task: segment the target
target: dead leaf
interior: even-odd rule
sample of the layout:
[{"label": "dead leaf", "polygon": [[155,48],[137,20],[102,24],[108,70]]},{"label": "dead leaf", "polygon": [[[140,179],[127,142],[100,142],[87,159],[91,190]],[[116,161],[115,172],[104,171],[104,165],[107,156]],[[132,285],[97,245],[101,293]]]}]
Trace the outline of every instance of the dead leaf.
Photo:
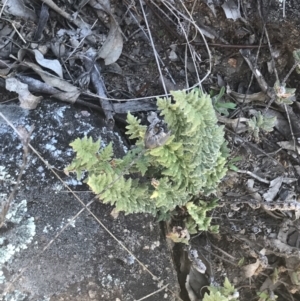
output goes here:
[{"label": "dead leaf", "polygon": [[75,103],[80,94],[80,93],[79,89],[68,82],[45,71],[37,65],[33,63],[24,61],[23,63],[32,69],[38,74],[40,75],[44,82],[52,87],[54,87],[59,89],[63,92],[59,92],[54,95],[53,96],[64,101],[70,102],[71,103]]},{"label": "dead leaf", "polygon": [[266,94],[262,92],[255,93],[251,94],[244,94],[233,91],[227,86],[227,94],[228,94],[234,97],[238,102],[243,103],[249,103],[255,101],[259,101],[264,102],[267,98]]},{"label": "dead leaf", "polygon": [[173,226],[172,232],[170,232],[165,236],[168,238],[172,240],[173,242],[178,243],[183,243],[188,245],[188,243],[190,236],[187,230],[188,229],[183,229],[182,227],[178,226],[174,227]]},{"label": "dead leaf", "polygon": [[275,197],[278,193],[279,190],[281,186],[283,181],[283,177],[281,176],[276,178],[270,182],[270,188],[267,192],[263,194],[265,201],[269,202],[273,201]]},{"label": "dead leaf", "polygon": [[266,278],[264,282],[259,289],[260,292],[262,292],[266,290],[270,291],[274,291],[280,284],[281,286],[281,282],[276,282],[274,283],[269,277],[267,278]]},{"label": "dead leaf", "polygon": [[5,7],[5,12],[6,12],[15,16],[18,17],[28,20],[36,21],[37,19],[37,17],[34,11],[25,6],[24,1],[20,0],[2,0],[2,2]]},{"label": "dead leaf", "polygon": [[233,19],[234,21],[241,17],[240,10],[240,6],[236,4],[234,0],[228,0],[227,2],[226,0],[222,6],[223,9],[227,19]]},{"label": "dead leaf", "polygon": [[17,64],[18,63],[14,62],[12,64],[9,62],[6,63],[6,62],[2,60],[0,63],[0,75],[4,76],[8,75],[11,71]]},{"label": "dead leaf", "polygon": [[286,243],[287,243],[288,238],[291,233],[289,233],[290,229],[292,232],[294,228],[293,225],[293,221],[289,219],[285,219],[280,225],[279,230],[277,236],[277,237],[281,242]]},{"label": "dead leaf", "polygon": [[105,12],[110,14],[111,12],[110,4],[110,0],[91,0],[87,3],[89,3],[89,5],[96,9],[102,10],[105,11]]},{"label": "dead leaf", "polygon": [[61,78],[63,78],[63,74],[62,67],[59,61],[55,59],[56,60],[45,59],[43,55],[40,51],[37,50],[33,50],[35,57],[36,60],[38,64],[53,71],[55,73]]},{"label": "dead leaf", "polygon": [[213,13],[216,18],[216,12],[213,0],[205,0],[206,3]]},{"label": "dead leaf", "polygon": [[248,278],[252,277],[252,276],[256,275],[256,273],[260,265],[260,260],[258,259],[257,258],[256,262],[242,267],[242,271],[243,271],[245,277]]},{"label": "dead leaf", "polygon": [[49,6],[43,2],[39,15],[38,25],[37,26],[34,36],[34,41],[38,41],[41,39],[42,35],[43,32],[47,24],[49,17]]},{"label": "dead leaf", "polygon": [[184,85],[179,84],[177,85],[176,85],[169,79],[163,75],[161,76],[160,76],[158,80],[158,83],[163,89],[164,85],[167,90],[169,94],[171,92],[169,91],[174,91],[183,89],[185,88]]},{"label": "dead leaf", "polygon": [[294,247],[292,247],[278,239],[269,239],[270,247],[280,251],[276,251],[276,255],[279,256],[287,258],[291,256],[300,256],[300,252],[298,248]]},{"label": "dead leaf", "polygon": [[36,108],[40,101],[43,97],[41,96],[37,97],[30,93],[28,89],[28,85],[21,82],[15,78],[7,78],[6,81],[6,88],[8,91],[12,91],[18,93],[18,96],[21,103],[20,106],[25,109],[31,110]]},{"label": "dead leaf", "polygon": [[65,44],[58,40],[55,41],[53,40],[50,45],[52,51],[55,55],[56,57],[60,58],[64,56],[66,52],[66,49]]},{"label": "dead leaf", "polygon": [[68,92],[61,91],[46,83],[36,79],[25,76],[18,74],[16,74],[16,78],[20,80],[22,82],[26,84],[28,84],[29,90],[31,92],[42,93],[50,95],[65,102],[74,103],[78,97],[79,95],[79,90]]},{"label": "dead leaf", "polygon": [[251,194],[251,198],[252,197],[256,200],[260,202],[262,201],[262,197],[261,196],[257,191],[258,190],[254,188],[254,180],[252,179],[248,179],[247,184],[247,189],[246,187],[247,191]]},{"label": "dead leaf", "polygon": [[123,45],[123,41],[122,36],[117,23],[113,17],[111,15],[110,20],[110,30],[108,34],[107,38],[98,53],[98,57],[104,59],[106,65],[112,64],[118,60],[122,52]]},{"label": "dead leaf", "polygon": [[286,117],[284,116],[283,115],[281,112],[270,109],[266,112],[265,116],[268,117],[276,117],[276,121],[274,126],[283,136],[288,137],[289,137],[290,133],[290,127]]},{"label": "dead leaf", "polygon": [[117,219],[119,215],[120,211],[119,211],[115,208],[111,211],[110,215],[111,215],[113,219]]},{"label": "dead leaf", "polygon": [[29,53],[33,54],[35,57],[36,62],[41,66],[51,70],[55,73],[61,78],[63,78],[63,74],[62,67],[60,63],[57,59],[52,60],[48,59],[45,59],[42,53],[38,50],[36,50],[20,49],[18,53],[18,58],[20,61],[24,60],[24,57]]},{"label": "dead leaf", "polygon": [[286,263],[286,267],[288,271],[289,276],[291,281],[294,285],[300,285],[300,261],[298,257],[288,257],[290,258],[286,258],[285,263]]},{"label": "dead leaf", "polygon": [[[11,54],[11,41],[6,38],[1,38],[0,41],[0,45],[1,53],[0,55],[1,59],[8,59],[10,54]],[[13,37],[15,33],[15,30],[10,24],[4,25],[2,21],[0,28],[1,26],[0,35],[2,37]],[[2,61],[0,64],[2,65]],[[1,68],[3,68],[2,66]]]},{"label": "dead leaf", "polygon": [[233,58],[229,58],[228,61],[228,63],[231,67],[236,68],[237,66],[237,60]]},{"label": "dead leaf", "polygon": [[278,145],[282,148],[288,150],[295,151],[295,147],[298,152],[300,152],[300,148],[296,143],[296,146],[293,140],[290,141],[285,141],[277,142]]},{"label": "dead leaf", "polygon": [[230,118],[228,118],[217,113],[217,115],[216,113],[219,122],[226,124],[232,128],[236,133],[241,133],[247,131],[248,127],[242,122],[246,122],[249,120],[246,118],[242,117],[234,119]]}]

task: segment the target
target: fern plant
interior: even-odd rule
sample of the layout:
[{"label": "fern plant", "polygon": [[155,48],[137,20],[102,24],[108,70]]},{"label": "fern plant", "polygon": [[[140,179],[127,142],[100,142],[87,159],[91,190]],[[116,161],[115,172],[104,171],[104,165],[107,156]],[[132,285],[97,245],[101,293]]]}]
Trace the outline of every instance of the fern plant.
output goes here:
[{"label": "fern plant", "polygon": [[222,87],[217,95],[213,95],[213,91],[210,92],[211,97],[214,108],[218,113],[227,117],[229,116],[229,109],[233,110],[234,109],[236,108],[236,104],[232,102],[225,102],[223,99],[223,97],[225,93],[225,87]]},{"label": "fern plant", "polygon": [[254,138],[257,140],[259,139],[259,131],[262,130],[263,130],[267,132],[272,132],[276,122],[276,118],[275,116],[273,117],[263,116],[260,111],[257,113],[258,114],[248,121],[249,131],[253,133]]},{"label": "fern plant", "polygon": [[229,281],[227,277],[226,277],[224,282],[223,287],[209,286],[208,288],[210,292],[209,293],[205,293],[203,300],[204,301],[230,301],[228,300],[234,301],[238,301],[239,299],[239,293]]},{"label": "fern plant", "polygon": [[197,233],[197,230],[201,231],[205,231],[209,230],[211,232],[218,233],[219,228],[218,225],[211,225],[211,218],[206,216],[207,212],[212,210],[217,207],[217,199],[214,200],[210,202],[206,202],[201,200],[199,201],[200,205],[201,206],[198,206],[192,202],[187,202],[186,207],[190,216],[187,218],[186,222],[186,226],[190,234],[194,234]]},{"label": "fern plant", "polygon": [[71,164],[66,168],[66,172],[77,172],[77,177],[81,178],[83,171],[88,173],[86,182],[104,203],[115,205],[117,210],[128,213],[147,212],[154,214],[158,211],[164,214],[178,206],[182,206],[191,200],[194,195],[211,193],[226,173],[227,169],[225,165],[228,152],[225,145],[223,127],[217,125],[217,120],[210,96],[196,89],[188,93],[181,91],[172,92],[172,98],[157,98],[157,105],[171,133],[164,145],[151,149],[146,149],[144,142],[147,127],[142,125],[140,120],[129,113],[127,117],[127,133],[130,139],[136,139],[136,147],[128,152],[123,158],[119,159],[114,158],[112,144],[100,150],[100,141],[94,142],[90,138],[76,139],[71,145],[76,153],[76,157]]}]

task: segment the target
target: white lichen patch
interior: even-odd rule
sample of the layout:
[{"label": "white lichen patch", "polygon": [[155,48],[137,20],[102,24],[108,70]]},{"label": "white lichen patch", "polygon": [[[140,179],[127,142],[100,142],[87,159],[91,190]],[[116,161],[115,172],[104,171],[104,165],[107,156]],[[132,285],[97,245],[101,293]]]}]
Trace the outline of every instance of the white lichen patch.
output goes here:
[{"label": "white lichen patch", "polygon": [[129,265],[131,265],[135,263],[135,258],[131,255],[129,255],[126,259],[126,263]]},{"label": "white lichen patch", "polygon": [[102,287],[107,289],[108,290],[113,290],[115,288],[122,288],[123,284],[119,278],[115,278],[115,277],[109,274],[107,274],[107,275],[101,278],[101,285]]},{"label": "white lichen patch", "polygon": [[[124,153],[127,153],[128,151],[128,149],[124,143],[124,142],[118,132],[108,130],[107,127],[102,127],[101,130],[102,135],[101,136],[105,137],[109,135],[109,133],[113,135],[118,141],[119,145],[123,148]],[[106,142],[102,140],[104,139],[101,139],[101,148],[103,148],[107,146],[109,144]]]},{"label": "white lichen patch", "polygon": [[[17,290],[14,291],[7,294],[6,295],[4,301],[24,301],[28,300],[28,294],[24,294],[24,293]],[[42,299],[38,299],[37,301],[50,301],[50,298],[48,297],[42,297]]]},{"label": "white lichen patch", "polygon": [[43,232],[44,233],[48,233],[52,231],[53,231],[53,227],[49,224],[48,224],[44,227]]},{"label": "white lichen patch", "polygon": [[128,152],[128,148],[125,146],[123,141],[120,135],[116,132],[114,132],[115,135],[118,139],[120,145],[122,145],[123,150],[125,154]]},{"label": "white lichen patch", "polygon": [[49,142],[44,145],[46,146],[44,146],[46,150],[51,152],[51,155],[55,158],[60,156],[62,152],[61,150],[57,149],[58,148],[54,145],[57,143],[57,139],[56,138],[52,138],[48,141]]},{"label": "white lichen patch", "polygon": [[5,170],[5,167],[4,166],[0,166],[0,180],[2,181],[6,179],[7,173]]},{"label": "white lichen patch", "polygon": [[64,185],[61,183],[58,182],[54,184],[52,188],[56,194],[61,192],[64,188]]},{"label": "white lichen patch", "polygon": [[73,186],[82,185],[82,182],[75,179],[69,178],[70,179],[66,179],[65,182],[68,186]]},{"label": "white lichen patch", "polygon": [[4,283],[5,279],[5,277],[2,270],[0,270],[0,283]]},{"label": "white lichen patch", "polygon": [[160,242],[158,241],[154,241],[151,245],[150,247],[152,251],[153,250],[158,247],[160,246]]},{"label": "white lichen patch", "polygon": [[41,173],[44,171],[44,167],[43,166],[39,166],[37,169],[38,172]]},{"label": "white lichen patch", "polygon": [[16,290],[12,292],[7,294],[6,295],[4,300],[7,301],[23,301],[27,299],[27,295],[19,291]]},{"label": "white lichen patch", "polygon": [[9,184],[15,184],[16,182],[11,179],[11,177],[6,170],[7,169],[3,166],[0,166],[0,181],[7,182],[9,182]]},{"label": "white lichen patch", "polygon": [[68,221],[66,223],[65,218],[63,218],[61,224],[58,229],[62,229],[66,224],[69,224],[70,226],[75,228],[76,226],[75,224],[76,222],[75,218],[73,221],[71,218],[66,220]]},{"label": "white lichen patch", "polygon": [[71,226],[75,228],[77,226],[75,224],[76,220],[75,219],[71,220],[73,219],[67,219],[68,223],[70,223],[70,227]]},{"label": "white lichen patch", "polygon": [[[10,207],[9,211],[6,216],[6,222],[12,223],[13,225],[12,229],[6,231],[0,239],[0,265],[3,265],[5,263],[9,263],[12,261],[15,254],[27,248],[31,242],[35,234],[35,228],[34,217],[26,217],[27,209],[27,200],[21,200],[23,201],[13,203]],[[0,283],[4,283],[5,279],[3,275],[3,270],[0,273]]]},{"label": "white lichen patch", "polygon": [[64,118],[64,111],[65,111],[67,107],[65,106],[63,107],[61,107],[55,110],[54,115],[54,117],[57,119],[55,120],[61,121],[59,120]]}]

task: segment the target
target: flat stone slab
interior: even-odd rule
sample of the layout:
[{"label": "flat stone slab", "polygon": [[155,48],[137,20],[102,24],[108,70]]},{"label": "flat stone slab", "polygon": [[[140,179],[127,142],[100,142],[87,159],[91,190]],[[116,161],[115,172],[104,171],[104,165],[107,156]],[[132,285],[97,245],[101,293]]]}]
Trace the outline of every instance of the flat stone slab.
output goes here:
[{"label": "flat stone slab", "polygon": [[[96,200],[89,207],[93,215],[85,209],[81,203],[63,185],[39,158],[32,151],[28,158],[28,163],[18,192],[7,215],[5,224],[0,230],[0,293],[3,300],[115,300],[137,300],[154,293],[145,300],[176,300],[179,290],[169,248],[158,224],[151,215],[142,214],[126,215],[121,212],[117,218],[113,218],[111,214],[113,207],[103,204]],[[69,145],[76,137],[92,136],[96,141],[100,136],[103,146],[113,140],[115,152],[120,156],[127,150],[126,146],[118,133],[108,131],[99,115],[51,101],[45,101],[34,111],[26,112],[17,108],[13,109],[0,106],[0,111],[19,124],[29,129],[32,124],[36,125],[30,142],[47,162],[72,189],[86,205],[93,197],[84,184],[71,177],[67,177],[62,171],[64,167],[70,163],[74,155]],[[22,162],[22,145],[18,137],[4,121],[0,119],[0,146],[2,151],[0,155],[0,201],[5,202],[11,191],[17,178]],[[120,245],[119,240],[130,252]],[[156,292],[167,285],[168,287]]]}]

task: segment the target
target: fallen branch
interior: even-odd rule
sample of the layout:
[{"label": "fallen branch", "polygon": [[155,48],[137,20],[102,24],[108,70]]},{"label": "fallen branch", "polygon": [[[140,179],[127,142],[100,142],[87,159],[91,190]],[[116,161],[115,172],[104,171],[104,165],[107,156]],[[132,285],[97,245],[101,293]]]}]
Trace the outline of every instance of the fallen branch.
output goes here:
[{"label": "fallen branch", "polygon": [[87,32],[85,32],[86,36],[90,31],[90,26],[84,22],[80,19],[79,18],[75,18],[71,15],[60,8],[51,0],[40,0],[41,2],[46,4],[53,10],[69,21],[71,22],[79,28]]},{"label": "fallen branch", "polygon": [[91,49],[89,49],[86,53],[86,54],[81,57],[83,61],[83,63],[87,73],[89,73],[90,79],[93,86],[95,90],[97,95],[99,95],[100,99],[100,103],[106,117],[106,120],[110,129],[114,128],[114,120],[113,116],[115,112],[112,104],[110,100],[107,99],[106,90],[101,76],[99,67],[95,64],[96,52]]},{"label": "fallen branch", "polygon": [[[150,101],[147,99],[143,99],[139,100],[131,100],[127,102],[116,103],[112,103],[113,111],[118,114],[127,114],[128,111],[133,112],[148,111],[152,111],[157,110],[156,101]],[[56,99],[56,95],[60,95],[61,91],[41,81],[28,76],[23,75],[19,74],[16,74],[15,77],[24,83],[28,85],[29,92],[50,95]],[[88,107],[92,108],[103,113],[105,112],[103,110],[100,106],[78,98],[75,103],[75,104],[79,104]],[[74,102],[69,100],[66,98],[60,99],[62,98],[57,98],[62,101],[74,104]],[[99,99],[99,97],[88,95],[91,100]],[[5,87],[5,83],[0,81],[0,86]]]}]

